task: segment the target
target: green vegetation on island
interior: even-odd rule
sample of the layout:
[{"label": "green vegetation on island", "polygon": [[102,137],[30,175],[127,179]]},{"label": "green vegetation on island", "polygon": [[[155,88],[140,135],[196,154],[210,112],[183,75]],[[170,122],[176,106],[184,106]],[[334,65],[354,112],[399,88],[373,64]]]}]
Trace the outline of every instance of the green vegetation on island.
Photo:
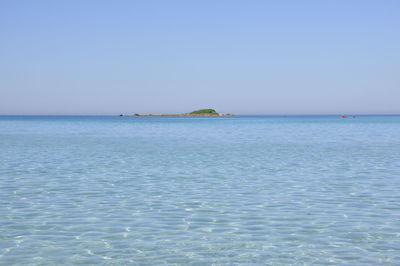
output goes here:
[{"label": "green vegetation on island", "polygon": [[198,110],[190,112],[190,114],[219,114],[213,109],[202,109]]}]

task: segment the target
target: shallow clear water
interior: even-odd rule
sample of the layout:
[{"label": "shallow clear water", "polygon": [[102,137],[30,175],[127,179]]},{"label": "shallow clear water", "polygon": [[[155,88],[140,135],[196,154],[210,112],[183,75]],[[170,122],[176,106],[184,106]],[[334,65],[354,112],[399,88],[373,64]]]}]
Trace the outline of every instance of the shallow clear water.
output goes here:
[{"label": "shallow clear water", "polygon": [[0,122],[0,265],[104,264],[109,265],[138,264],[142,265],[175,264],[193,265],[214,264],[308,264],[391,265],[400,264],[400,116],[361,116],[344,119],[337,116],[186,118],[81,117],[2,117]]}]

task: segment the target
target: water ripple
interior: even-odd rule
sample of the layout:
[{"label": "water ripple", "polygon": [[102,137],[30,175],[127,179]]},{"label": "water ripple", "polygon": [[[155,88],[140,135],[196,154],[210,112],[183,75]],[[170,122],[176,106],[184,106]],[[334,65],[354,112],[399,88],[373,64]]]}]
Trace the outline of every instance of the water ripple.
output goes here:
[{"label": "water ripple", "polygon": [[290,118],[253,117],[212,119],[147,118],[34,118],[0,118],[0,247],[0,265],[104,264],[109,265],[139,265],[176,264],[181,265],[268,264],[273,265],[302,264],[398,265],[400,259],[400,117],[363,117],[345,121],[331,117],[298,117]]}]

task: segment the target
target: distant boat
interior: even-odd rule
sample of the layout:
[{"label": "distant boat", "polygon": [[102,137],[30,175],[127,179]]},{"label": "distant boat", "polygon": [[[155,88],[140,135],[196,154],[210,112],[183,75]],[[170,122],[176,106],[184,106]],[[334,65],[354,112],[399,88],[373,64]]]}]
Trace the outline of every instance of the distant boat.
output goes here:
[{"label": "distant boat", "polygon": [[347,118],[349,116],[343,115],[342,114],[341,118]]}]

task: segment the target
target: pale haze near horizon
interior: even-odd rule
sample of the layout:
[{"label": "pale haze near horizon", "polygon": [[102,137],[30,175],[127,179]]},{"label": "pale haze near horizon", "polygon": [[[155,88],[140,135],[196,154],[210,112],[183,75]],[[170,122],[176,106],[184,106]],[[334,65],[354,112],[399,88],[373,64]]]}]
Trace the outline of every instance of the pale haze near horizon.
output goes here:
[{"label": "pale haze near horizon", "polygon": [[179,113],[201,108],[215,108],[218,112],[244,114],[400,114],[400,1],[99,1],[10,1],[0,1],[0,115],[66,114],[95,115],[145,113]]}]

